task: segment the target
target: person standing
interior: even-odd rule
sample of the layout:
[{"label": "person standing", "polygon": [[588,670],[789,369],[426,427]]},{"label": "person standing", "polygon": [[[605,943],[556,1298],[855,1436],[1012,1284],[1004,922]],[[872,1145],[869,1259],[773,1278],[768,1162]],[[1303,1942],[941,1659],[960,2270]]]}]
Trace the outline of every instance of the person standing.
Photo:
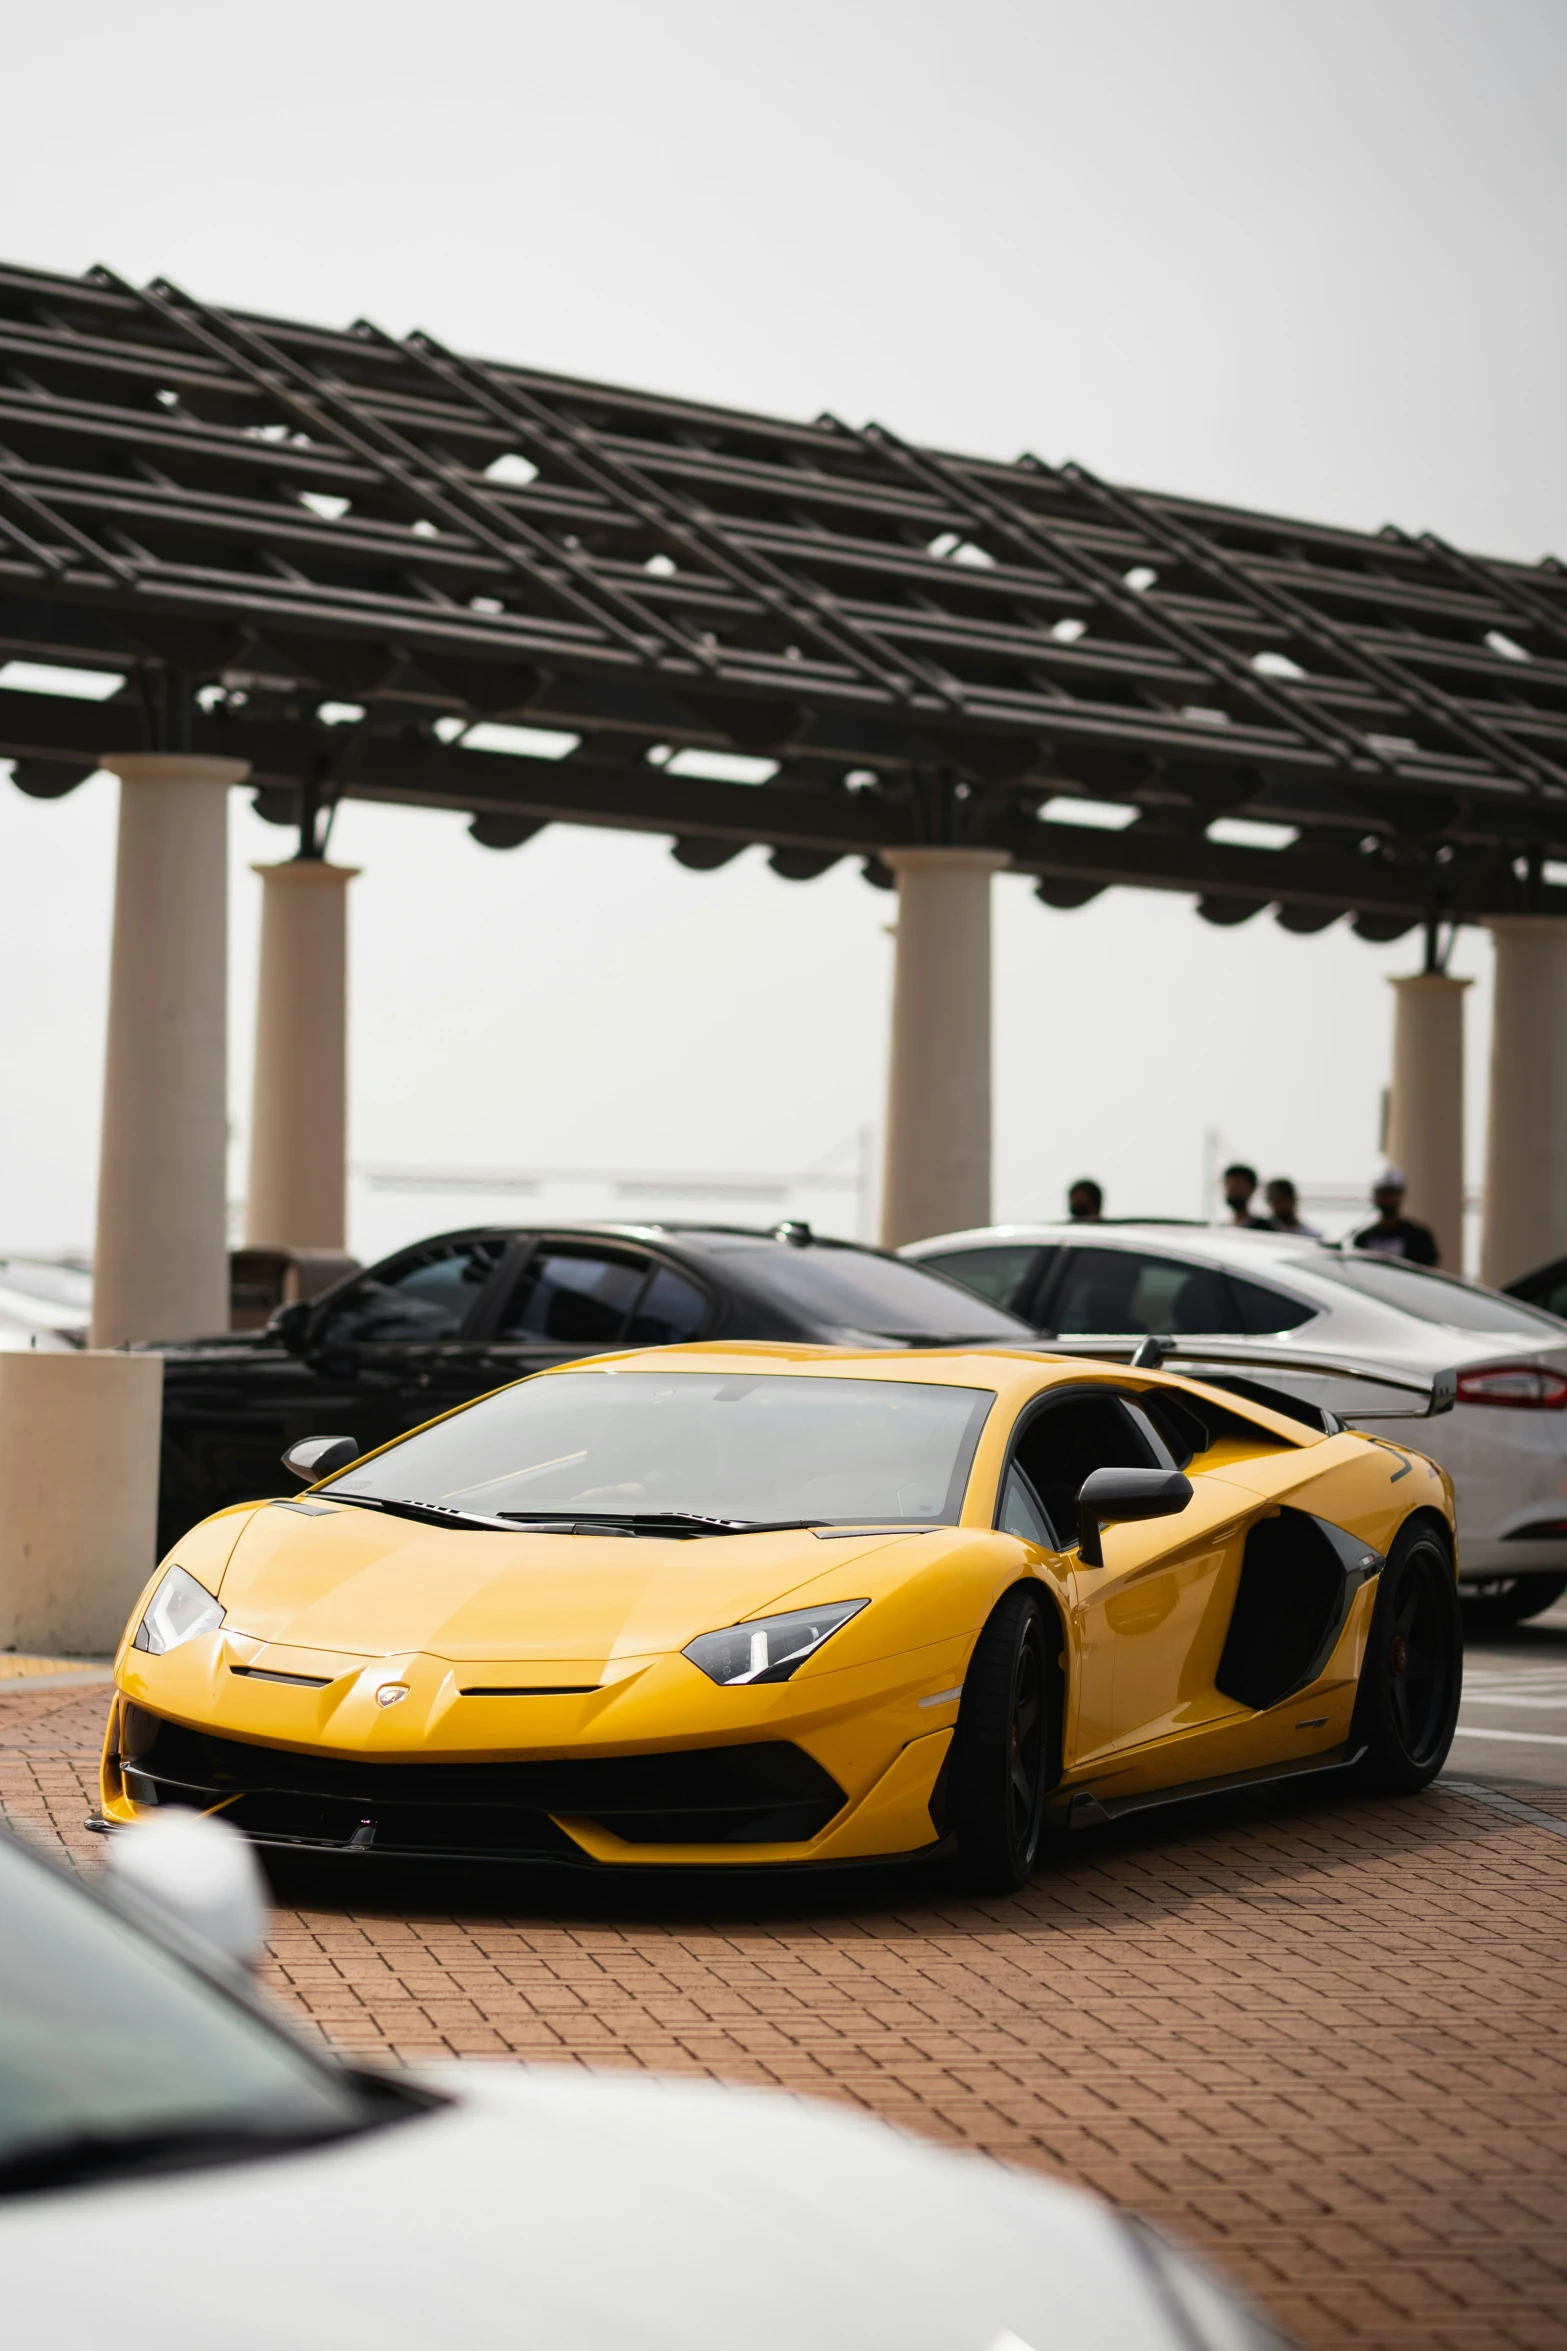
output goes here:
[{"label": "person standing", "polygon": [[1378,1219],[1353,1236],[1353,1246],[1360,1251],[1434,1269],[1441,1262],[1435,1234],[1426,1226],[1401,1214],[1407,1184],[1403,1170],[1390,1166],[1382,1172],[1372,1190],[1372,1200],[1378,1211]]},{"label": "person standing", "polygon": [[1282,1233],[1317,1239],[1321,1237],[1317,1229],[1300,1219],[1298,1211],[1298,1196],[1295,1184],[1291,1179],[1280,1177],[1269,1181],[1265,1189],[1272,1228]]},{"label": "person standing", "polygon": [[1251,1202],[1257,1190],[1259,1180],[1257,1170],[1246,1163],[1237,1162],[1225,1167],[1222,1178],[1225,1204],[1230,1213],[1231,1227],[1265,1230],[1272,1229],[1271,1220],[1252,1213]]},{"label": "person standing", "polygon": [[1069,1218],[1073,1223],[1102,1222],[1103,1204],[1103,1189],[1094,1179],[1077,1179],[1069,1188],[1068,1199]]}]

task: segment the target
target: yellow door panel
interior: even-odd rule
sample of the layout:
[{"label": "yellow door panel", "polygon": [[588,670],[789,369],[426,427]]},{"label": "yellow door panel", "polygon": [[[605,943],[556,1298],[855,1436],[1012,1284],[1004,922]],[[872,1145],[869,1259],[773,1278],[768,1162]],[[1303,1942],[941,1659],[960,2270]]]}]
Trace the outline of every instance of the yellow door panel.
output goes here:
[{"label": "yellow door panel", "polygon": [[1212,1683],[1235,1593],[1246,1526],[1260,1506],[1253,1497],[1217,1479],[1199,1477],[1191,1504],[1176,1518],[1108,1526],[1103,1534],[1104,1568],[1075,1567],[1072,1583],[1078,1658],[1078,1694],[1070,1753],[1074,1765],[1170,1730],[1190,1728],[1238,1710],[1234,1700],[1222,1697]]}]

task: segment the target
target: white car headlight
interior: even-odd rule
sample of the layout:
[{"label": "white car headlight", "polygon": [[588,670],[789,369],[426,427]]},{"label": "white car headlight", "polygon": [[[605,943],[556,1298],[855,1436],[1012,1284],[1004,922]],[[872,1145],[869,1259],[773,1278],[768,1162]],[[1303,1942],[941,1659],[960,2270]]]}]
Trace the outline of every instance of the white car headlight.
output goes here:
[{"label": "white car headlight", "polygon": [[226,1613],[217,1600],[184,1569],[175,1565],[168,1570],[150,1600],[134,1636],[133,1648],[159,1656],[190,1640],[222,1626]]},{"label": "white car headlight", "polygon": [[784,1681],[839,1628],[869,1603],[859,1599],[776,1615],[699,1636],[682,1653],[714,1681],[727,1686]]}]

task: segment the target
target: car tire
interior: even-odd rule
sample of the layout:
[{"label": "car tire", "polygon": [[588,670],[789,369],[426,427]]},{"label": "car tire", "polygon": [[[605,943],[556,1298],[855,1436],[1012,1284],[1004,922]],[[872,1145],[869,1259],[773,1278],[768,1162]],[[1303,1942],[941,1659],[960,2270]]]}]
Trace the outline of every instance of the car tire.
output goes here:
[{"label": "car tire", "polygon": [[1459,1596],[1465,1629],[1481,1631],[1511,1627],[1543,1612],[1567,1591],[1567,1575],[1498,1575],[1460,1586]]},{"label": "car tire", "polygon": [[1359,1784],[1370,1793],[1409,1794],[1426,1786],[1440,1771],[1452,1742],[1462,1685],[1463,1636],[1450,1540],[1435,1521],[1424,1520],[1400,1533],[1381,1572],[1355,1710],[1353,1737],[1366,1748],[1357,1770]]},{"label": "car tire", "polygon": [[1049,1682],[1045,1611],[1035,1594],[1023,1586],[1006,1594],[981,1631],[965,1679],[953,1751],[949,1819],[956,1834],[960,1869],[969,1888],[980,1893],[1013,1893],[1028,1883],[1037,1857],[1042,1828],[1049,1755]]}]

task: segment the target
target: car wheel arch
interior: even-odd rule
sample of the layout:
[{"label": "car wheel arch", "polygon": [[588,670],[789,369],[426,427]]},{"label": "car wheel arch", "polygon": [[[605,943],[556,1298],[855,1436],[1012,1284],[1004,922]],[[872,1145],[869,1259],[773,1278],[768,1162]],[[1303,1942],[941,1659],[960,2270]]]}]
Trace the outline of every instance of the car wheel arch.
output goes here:
[{"label": "car wheel arch", "polygon": [[1011,1596],[1020,1591],[1028,1592],[1039,1604],[1045,1616],[1048,1708],[1046,1791],[1059,1786],[1064,1770],[1064,1732],[1071,1671],[1071,1653],[1068,1615],[1060,1593],[1050,1578],[1036,1572],[1014,1576],[994,1590],[982,1621],[974,1628],[965,1662],[965,1676],[985,1627]]}]

